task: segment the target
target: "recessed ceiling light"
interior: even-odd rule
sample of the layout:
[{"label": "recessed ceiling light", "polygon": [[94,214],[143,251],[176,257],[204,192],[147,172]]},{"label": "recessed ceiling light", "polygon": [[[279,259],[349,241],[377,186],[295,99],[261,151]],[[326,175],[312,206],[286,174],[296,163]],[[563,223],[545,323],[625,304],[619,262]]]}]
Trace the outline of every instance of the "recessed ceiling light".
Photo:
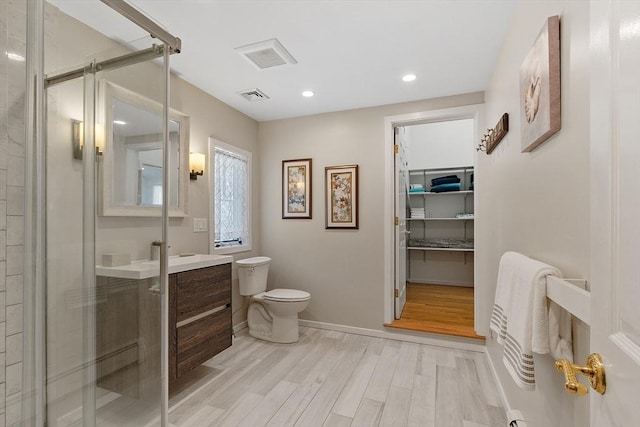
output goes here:
[{"label": "recessed ceiling light", "polygon": [[313,97],[315,95],[313,91],[307,90],[306,90],[302,92],[302,96],[307,97]]},{"label": "recessed ceiling light", "polygon": [[116,124],[121,125],[125,125],[128,124],[124,121],[120,120],[114,120],[113,123]]},{"label": "recessed ceiling light", "polygon": [[6,56],[7,54],[8,59],[16,61],[21,61],[19,62],[25,61],[25,58],[22,56],[16,53],[10,52],[5,52]]},{"label": "recessed ceiling light", "polygon": [[416,79],[416,75],[414,74],[407,74],[402,77],[402,80],[405,82],[410,82],[415,80]]}]

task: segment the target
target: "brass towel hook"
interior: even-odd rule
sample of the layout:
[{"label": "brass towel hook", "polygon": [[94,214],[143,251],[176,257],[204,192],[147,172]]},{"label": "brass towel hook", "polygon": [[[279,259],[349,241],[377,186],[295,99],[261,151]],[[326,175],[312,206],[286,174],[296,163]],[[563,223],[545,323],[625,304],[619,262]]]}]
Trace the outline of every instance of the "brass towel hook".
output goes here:
[{"label": "brass towel hook", "polygon": [[555,362],[555,366],[558,371],[564,373],[565,377],[565,389],[572,394],[583,395],[587,394],[588,390],[586,386],[577,381],[576,373],[581,373],[588,377],[591,387],[601,394],[604,394],[606,389],[605,374],[605,369],[600,354],[593,353],[588,357],[586,366],[575,365],[566,359],[560,359]]}]

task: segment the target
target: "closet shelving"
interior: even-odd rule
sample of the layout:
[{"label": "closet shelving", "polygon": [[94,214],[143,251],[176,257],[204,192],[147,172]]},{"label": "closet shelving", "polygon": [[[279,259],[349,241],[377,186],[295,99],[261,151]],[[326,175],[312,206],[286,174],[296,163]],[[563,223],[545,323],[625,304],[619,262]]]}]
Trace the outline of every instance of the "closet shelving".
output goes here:
[{"label": "closet shelving", "polygon": [[[473,237],[474,212],[473,167],[457,167],[451,168],[409,170],[409,179],[411,186],[422,185],[425,191],[413,191],[408,193],[407,228],[411,231],[407,249],[415,255],[410,256],[410,280],[421,282],[436,282],[468,285],[472,280],[472,276],[461,271],[456,274],[451,273],[451,262],[461,262],[465,265],[472,264],[474,248]],[[456,191],[430,192],[432,179],[456,174],[460,179],[460,189]],[[461,253],[458,258],[454,257],[454,253]],[[466,267],[462,270],[473,272]],[[417,258],[420,253],[424,255]]]}]

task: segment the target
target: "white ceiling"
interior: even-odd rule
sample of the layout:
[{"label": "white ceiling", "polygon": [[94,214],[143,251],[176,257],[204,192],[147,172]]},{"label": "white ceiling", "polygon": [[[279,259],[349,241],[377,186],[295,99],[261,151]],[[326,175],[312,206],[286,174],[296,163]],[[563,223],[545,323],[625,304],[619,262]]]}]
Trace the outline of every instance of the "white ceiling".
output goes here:
[{"label": "white ceiling", "polygon": [[[258,121],[269,120],[417,100],[484,90],[487,85],[505,36],[516,0],[182,0],[129,0],[182,40],[182,52],[171,57],[171,69],[184,79]],[[51,0],[61,9],[112,38],[123,42],[139,38],[144,34],[123,19],[106,19],[105,7],[96,0]],[[298,62],[294,64],[259,70],[233,49],[238,47],[276,37]],[[235,92],[257,87],[271,99],[250,103]],[[409,84],[400,78],[407,73],[416,73],[417,79]],[[302,90],[313,90],[316,95],[310,99],[301,96]]]}]

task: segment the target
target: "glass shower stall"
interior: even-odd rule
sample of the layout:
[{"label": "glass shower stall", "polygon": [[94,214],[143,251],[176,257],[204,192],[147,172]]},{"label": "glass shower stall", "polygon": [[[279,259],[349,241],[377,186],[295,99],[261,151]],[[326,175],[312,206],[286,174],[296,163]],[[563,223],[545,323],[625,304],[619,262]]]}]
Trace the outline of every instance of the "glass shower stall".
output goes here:
[{"label": "glass shower stall", "polygon": [[[180,200],[178,180],[184,175],[179,158],[180,119],[169,118],[169,57],[180,50],[180,40],[124,0],[94,0],[83,2],[82,7],[109,23],[110,32],[99,32],[68,8],[74,2],[29,0],[26,12],[26,84],[25,91],[24,188],[22,371],[20,402],[6,415],[8,421],[20,418],[21,425],[78,426],[127,426],[166,425],[168,405],[167,358],[167,233],[169,209]],[[154,275],[143,280],[112,272],[116,266],[147,258],[157,266]]]}]

